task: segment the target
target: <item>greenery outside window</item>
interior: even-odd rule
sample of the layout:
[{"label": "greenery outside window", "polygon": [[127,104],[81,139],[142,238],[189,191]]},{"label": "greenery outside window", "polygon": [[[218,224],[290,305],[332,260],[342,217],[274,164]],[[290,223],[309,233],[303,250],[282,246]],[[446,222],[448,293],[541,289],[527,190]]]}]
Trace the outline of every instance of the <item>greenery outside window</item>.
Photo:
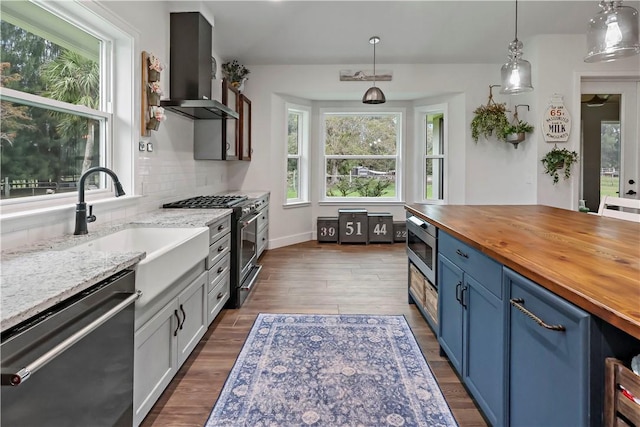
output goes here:
[{"label": "greenery outside window", "polygon": [[[0,44],[2,119],[0,123],[1,196],[2,204],[58,200],[62,203],[77,192],[77,182],[83,172],[92,166],[105,166],[115,169],[126,188],[131,186],[131,159],[120,163],[121,168],[114,168],[113,157],[115,134],[122,136],[124,132],[114,130],[112,108],[115,101],[115,88],[108,84],[114,74],[114,68],[121,57],[117,54],[125,44],[128,50],[134,45],[124,32],[90,10],[90,5],[85,6],[75,2],[42,5],[25,1],[1,3],[2,15],[0,26],[2,37]],[[113,184],[102,174],[92,174],[87,181],[87,197],[92,193],[104,193],[106,197],[113,197],[108,187]],[[128,66],[130,75],[131,60],[120,63],[121,70]],[[130,118],[120,116],[124,122],[133,125]],[[132,145],[119,139],[123,149]],[[120,113],[128,113],[124,107]]]},{"label": "greenery outside window", "polygon": [[401,170],[402,112],[379,112],[373,113],[351,112],[327,112],[322,115],[323,126],[324,170],[323,189],[324,201],[399,201],[401,197]]},{"label": "greenery outside window", "polygon": [[418,112],[419,120],[421,124],[420,140],[423,141],[422,145],[422,177],[420,189],[421,201],[425,203],[440,203],[444,201],[445,185],[444,171],[445,167],[445,114],[443,109],[437,109],[429,108],[429,110],[423,110]]},{"label": "greenery outside window", "polygon": [[309,202],[309,163],[308,159],[309,131],[309,122],[310,112],[307,107],[287,105],[287,167],[286,190],[286,205],[305,203]]}]

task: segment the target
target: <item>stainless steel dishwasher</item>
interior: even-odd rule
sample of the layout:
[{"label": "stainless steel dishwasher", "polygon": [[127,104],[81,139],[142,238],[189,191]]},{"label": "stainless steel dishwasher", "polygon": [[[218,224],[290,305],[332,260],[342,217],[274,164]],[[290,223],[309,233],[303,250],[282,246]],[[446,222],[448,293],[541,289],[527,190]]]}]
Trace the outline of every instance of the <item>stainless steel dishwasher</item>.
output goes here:
[{"label": "stainless steel dishwasher", "polygon": [[131,426],[133,417],[134,303],[140,294],[135,292],[133,271],[123,271],[38,315],[2,333],[0,349],[1,355],[0,423],[4,426],[96,426]]}]

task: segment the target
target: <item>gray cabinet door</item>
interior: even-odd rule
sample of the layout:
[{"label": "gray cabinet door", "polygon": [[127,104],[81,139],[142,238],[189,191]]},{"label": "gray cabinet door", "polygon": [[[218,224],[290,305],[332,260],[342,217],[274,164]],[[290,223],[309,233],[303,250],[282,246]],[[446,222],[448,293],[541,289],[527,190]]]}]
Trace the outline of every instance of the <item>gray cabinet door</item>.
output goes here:
[{"label": "gray cabinet door", "polygon": [[208,293],[207,272],[204,272],[181,293],[178,297],[178,309],[180,313],[181,321],[178,331],[177,337],[178,345],[178,366],[181,366],[204,334],[208,326],[207,319],[207,301]]},{"label": "gray cabinet door", "polygon": [[[511,304],[509,311],[510,330],[509,381],[509,418],[511,426],[544,426],[548,427],[589,426],[589,362],[590,346],[589,337],[591,325],[590,315],[531,281],[510,270],[505,269],[505,277],[510,287]],[[552,330],[542,326],[514,305],[515,301],[549,326],[561,325],[565,330]]]}]

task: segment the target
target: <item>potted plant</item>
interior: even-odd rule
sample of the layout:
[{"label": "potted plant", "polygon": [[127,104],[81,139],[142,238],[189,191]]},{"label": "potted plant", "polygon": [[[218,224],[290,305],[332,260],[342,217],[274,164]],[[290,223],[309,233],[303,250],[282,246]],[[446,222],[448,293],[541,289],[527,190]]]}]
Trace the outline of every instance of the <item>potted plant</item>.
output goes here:
[{"label": "potted plant", "polygon": [[573,163],[577,162],[578,158],[578,154],[574,151],[570,151],[565,148],[561,149],[554,145],[554,148],[545,155],[541,160],[545,168],[545,172],[553,177],[553,184],[556,184],[559,180],[559,175],[558,171],[564,168],[564,178],[567,179],[571,176],[571,167]]},{"label": "potted plant", "polygon": [[509,125],[508,119],[506,115],[506,103],[496,103],[491,100],[487,105],[483,105],[474,110],[474,117],[471,123],[472,138],[476,142],[478,141],[480,134],[486,138],[490,137],[495,132],[497,138],[504,141],[504,135],[502,130]]},{"label": "potted plant", "polygon": [[240,86],[243,81],[247,79],[247,75],[251,72],[243,65],[239,64],[237,60],[233,60],[233,61],[222,64],[221,69],[226,78],[230,81],[232,86],[236,88]]},{"label": "potted plant", "polygon": [[514,147],[517,148],[518,143],[522,142],[525,138],[527,133],[533,133],[534,127],[528,123],[522,120],[517,120],[519,121],[509,124],[502,128],[502,133],[503,139],[507,142],[514,144]]}]

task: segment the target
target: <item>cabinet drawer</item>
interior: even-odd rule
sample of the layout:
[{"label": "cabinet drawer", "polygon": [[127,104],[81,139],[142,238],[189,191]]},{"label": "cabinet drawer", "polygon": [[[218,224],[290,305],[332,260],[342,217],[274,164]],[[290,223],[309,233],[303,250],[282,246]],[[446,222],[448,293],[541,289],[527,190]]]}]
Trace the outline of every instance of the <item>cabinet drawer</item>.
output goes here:
[{"label": "cabinet drawer", "polygon": [[258,254],[259,253],[261,253],[267,245],[268,241],[268,229],[266,228],[258,232],[257,241]]},{"label": "cabinet drawer", "polygon": [[230,247],[231,241],[230,234],[227,234],[209,247],[209,253],[206,264],[206,268],[210,269],[217,263],[227,254],[230,252]]},{"label": "cabinet drawer", "polygon": [[227,273],[221,277],[219,282],[208,294],[208,306],[207,313],[208,311],[207,319],[209,325],[212,322],[221,310],[230,297],[230,287],[229,274]]},{"label": "cabinet drawer", "polygon": [[208,272],[208,291],[211,291],[217,284],[222,276],[229,273],[230,267],[230,254],[227,253],[224,257],[219,260]]},{"label": "cabinet drawer", "polygon": [[261,230],[268,225],[268,220],[269,216],[268,211],[268,207],[264,207],[260,212],[260,214],[257,220],[257,230],[259,231]]},{"label": "cabinet drawer", "polygon": [[438,239],[438,251],[459,267],[478,281],[488,290],[502,300],[502,266],[498,263],[477,250],[453,237],[444,232],[440,231]]},{"label": "cabinet drawer", "polygon": [[227,216],[214,223],[209,226],[210,231],[210,235],[209,244],[212,245],[218,240],[225,234],[230,232],[231,228],[231,216]]}]

